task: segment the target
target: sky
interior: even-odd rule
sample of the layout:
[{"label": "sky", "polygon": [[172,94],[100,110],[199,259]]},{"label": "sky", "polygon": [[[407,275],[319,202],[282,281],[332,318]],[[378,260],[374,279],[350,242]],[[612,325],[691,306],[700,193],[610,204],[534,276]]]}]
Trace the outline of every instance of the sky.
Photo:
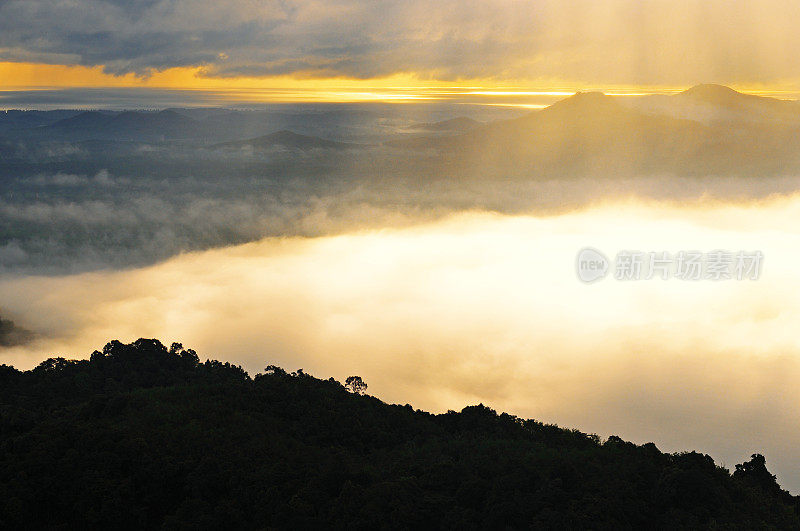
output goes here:
[{"label": "sky", "polygon": [[700,82],[716,82],[754,90],[798,90],[800,82],[795,59],[800,52],[796,29],[800,20],[800,5],[789,0],[740,1],[704,0],[619,0],[597,1],[444,0],[436,2],[417,0],[235,0],[222,3],[193,0],[0,0],[0,90],[43,87],[116,87],[125,86],[197,89],[288,88],[321,90],[407,87],[562,87],[572,89],[591,87],[684,88]]}]

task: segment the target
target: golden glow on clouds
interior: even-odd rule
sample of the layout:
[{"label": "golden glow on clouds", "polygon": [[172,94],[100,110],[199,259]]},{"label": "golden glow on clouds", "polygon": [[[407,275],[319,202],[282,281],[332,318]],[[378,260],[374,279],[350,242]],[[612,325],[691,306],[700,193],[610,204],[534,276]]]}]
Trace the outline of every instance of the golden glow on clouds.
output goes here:
[{"label": "golden glow on clouds", "polygon": [[[291,76],[249,77],[206,77],[201,67],[186,67],[172,68],[144,77],[138,77],[133,74],[118,76],[104,73],[101,66],[96,67],[0,62],[0,89],[53,88],[76,87],[135,87],[189,89],[280,89],[290,88],[324,90],[368,88],[386,90],[423,90],[440,89],[444,95],[447,88],[458,88],[467,91],[487,86],[505,87],[514,85],[514,81],[502,82],[484,79],[472,79],[459,82],[421,78],[413,74],[396,74],[380,78],[358,79],[343,77],[332,77],[324,78]],[[527,94],[550,95],[571,95],[575,90],[556,92],[530,92]]]},{"label": "golden glow on clouds", "polygon": [[[756,448],[765,452],[780,472],[782,485],[800,488],[800,477],[792,466],[800,457],[800,423],[795,412],[800,399],[800,341],[795,332],[800,316],[800,228],[800,195],[741,204],[701,201],[685,207],[663,202],[621,201],[547,217],[464,214],[433,224],[309,239],[268,239],[257,243],[180,256],[162,264],[138,270],[49,278],[7,278],[0,281],[0,298],[9,317],[45,335],[37,344],[5,350],[1,361],[28,368],[48,355],[87,355],[112,337],[129,341],[141,336],[181,341],[204,355],[244,364],[252,372],[272,363],[341,379],[354,372],[366,378],[372,392],[387,400],[438,410],[482,402],[506,411],[608,435],[614,433],[640,442],[655,441],[665,450],[695,448],[738,463]],[[754,282],[616,281],[608,278],[588,287],[577,280],[573,267],[576,251],[589,244],[612,255],[619,250],[762,250],[765,256],[762,278]]]},{"label": "golden glow on clouds", "polygon": [[[547,106],[539,101],[523,101],[519,100],[548,98],[553,101],[583,90],[598,90],[614,96],[639,96],[651,94],[673,94],[688,87],[598,85],[551,79],[524,80],[468,79],[457,81],[444,81],[424,78],[411,73],[369,79],[296,77],[287,75],[261,78],[245,77],[226,78],[208,77],[200,67],[171,68],[142,78],[131,74],[117,76],[104,73],[101,66],[96,67],[0,62],[0,91],[75,88],[150,88],[207,91],[219,91],[222,102],[361,102],[380,101],[384,102],[449,101],[478,98],[490,105],[538,109]],[[796,91],[753,87],[734,86],[739,90],[756,94],[789,99],[796,98]]]},{"label": "golden glow on clouds", "polygon": [[287,76],[275,76],[267,78],[215,78],[203,76],[202,68],[173,68],[144,77],[138,77],[133,74],[117,76],[104,73],[101,67],[93,67],[0,62],[0,90],[20,90],[64,88],[112,88],[129,87],[225,91],[231,101],[309,102],[314,101],[411,101],[436,98],[419,92],[427,90],[450,87],[452,83],[420,80],[413,76],[399,74],[380,79],[360,80],[345,78],[310,79]]},{"label": "golden glow on clouds", "polygon": [[[265,86],[288,75],[324,78],[324,84],[339,76],[352,86],[383,85],[384,79],[415,77],[419,86],[464,85],[492,88],[552,90],[619,86],[627,88],[674,88],[709,82],[767,91],[800,89],[796,65],[800,44],[797,34],[800,9],[794,0],[762,0],[758,2],[732,2],[728,0],[649,1],[631,0],[539,0],[532,2],[505,0],[466,2],[456,0],[400,2],[352,0],[329,2],[294,0],[275,2],[232,0],[222,5],[194,0],[157,0],[143,4],[87,0],[80,2],[31,0],[0,3],[0,60],[32,63],[101,65],[109,72],[146,74],[171,66],[181,67],[153,74],[155,86],[200,87],[251,84],[251,76],[266,76],[254,87]],[[86,77],[103,77],[97,69]],[[199,71],[207,80],[192,79]],[[2,83],[20,85],[20,78]],[[50,85],[58,76],[45,76]]]}]

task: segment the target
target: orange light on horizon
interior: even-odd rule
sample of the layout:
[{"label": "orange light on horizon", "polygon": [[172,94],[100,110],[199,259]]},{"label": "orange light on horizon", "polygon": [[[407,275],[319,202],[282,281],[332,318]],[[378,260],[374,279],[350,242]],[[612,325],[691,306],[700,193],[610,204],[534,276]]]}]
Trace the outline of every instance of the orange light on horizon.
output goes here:
[{"label": "orange light on horizon", "polygon": [[[102,66],[93,66],[0,62],[0,92],[16,90],[27,91],[74,88],[141,88],[198,91],[220,91],[220,99],[233,102],[281,103],[292,102],[392,102],[399,103],[444,100],[456,101],[459,97],[470,98],[503,98],[496,106],[539,108],[545,106],[539,101],[518,101],[527,98],[556,98],[567,97],[579,91],[600,91],[613,96],[643,96],[655,94],[674,94],[689,87],[603,85],[551,79],[521,80],[488,78],[484,79],[444,80],[428,78],[412,72],[402,72],[379,78],[360,79],[343,77],[316,78],[286,75],[266,77],[237,77],[225,78],[208,76],[202,67],[176,67],[143,76],[133,74],[115,75],[104,72]],[[733,88],[742,92],[785,99],[798,98],[800,90],[764,86],[744,87],[733,84]],[[518,100],[505,102],[506,97]]]}]

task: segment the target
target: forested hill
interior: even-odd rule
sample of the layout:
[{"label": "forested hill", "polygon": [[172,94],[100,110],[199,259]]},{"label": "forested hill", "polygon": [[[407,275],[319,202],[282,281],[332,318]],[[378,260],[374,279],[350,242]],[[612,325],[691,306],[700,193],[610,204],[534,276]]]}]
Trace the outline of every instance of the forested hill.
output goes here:
[{"label": "forested hill", "polygon": [[480,405],[438,415],[382,402],[332,380],[319,380],[300,371],[289,374],[274,366],[251,379],[241,368],[213,361],[201,363],[193,351],[144,339],[129,345],[114,341],[85,361],[50,359],[26,373],[0,365],[0,529],[72,528],[187,528],[195,529],[274,528],[420,529],[625,528],[800,528],[798,499],[781,490],[759,454],[730,473],[705,455],[696,453],[664,454],[652,444],[638,446],[613,436],[603,443],[598,437],[501,414]]}]

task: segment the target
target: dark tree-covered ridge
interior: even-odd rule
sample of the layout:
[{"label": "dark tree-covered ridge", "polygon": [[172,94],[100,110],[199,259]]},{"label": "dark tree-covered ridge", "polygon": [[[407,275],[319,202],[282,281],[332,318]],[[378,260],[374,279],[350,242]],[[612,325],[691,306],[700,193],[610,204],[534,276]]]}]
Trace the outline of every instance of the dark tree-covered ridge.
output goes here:
[{"label": "dark tree-covered ridge", "polygon": [[331,379],[323,380],[272,365],[252,379],[242,368],[217,361],[200,362],[196,353],[175,343],[169,349],[156,340],[141,339],[128,345],[113,341],[86,360],[49,359],[28,372],[0,365],[0,529],[136,528],[241,529],[296,528],[399,529],[481,529],[580,528],[593,529],[800,528],[798,499],[780,488],[761,454],[729,471],[716,465],[709,456],[693,452],[665,454],[652,443],[639,446],[613,436],[603,442],[596,436],[499,413],[481,405],[437,415],[381,401]]}]

